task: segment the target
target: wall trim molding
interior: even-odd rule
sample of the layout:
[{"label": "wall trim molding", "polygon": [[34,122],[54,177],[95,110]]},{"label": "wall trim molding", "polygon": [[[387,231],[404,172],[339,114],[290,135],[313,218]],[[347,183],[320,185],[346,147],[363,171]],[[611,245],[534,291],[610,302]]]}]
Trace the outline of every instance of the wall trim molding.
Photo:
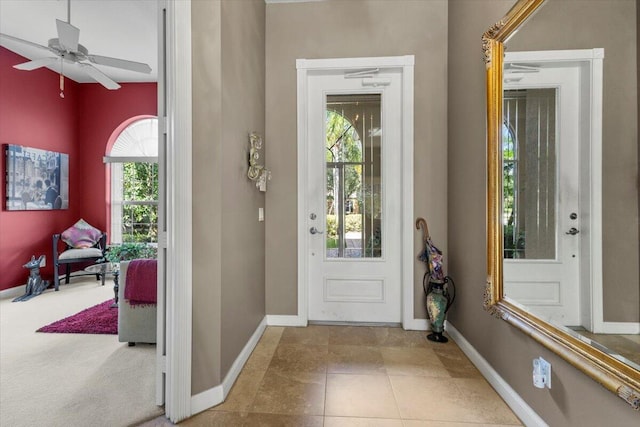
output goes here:
[{"label": "wall trim molding", "polygon": [[413,319],[403,322],[403,330],[424,331],[431,331],[430,325],[428,319],[423,319],[413,318]]},{"label": "wall trim molding", "polygon": [[308,323],[306,318],[302,316],[298,315],[266,315],[266,321],[268,326],[278,326],[301,327],[306,327]]},{"label": "wall trim molding", "polygon": [[10,299],[23,295],[26,291],[26,283],[25,285],[21,285],[16,287],[8,288],[4,290],[0,291],[0,299]]},{"label": "wall trim molding", "polygon": [[606,321],[602,323],[602,333],[607,334],[624,334],[635,335],[640,334],[640,323],[636,322],[606,322]]},{"label": "wall trim molding", "polygon": [[267,326],[267,316],[265,316],[260,323],[240,353],[235,360],[222,383],[214,387],[191,397],[191,411],[193,415],[220,404],[225,400],[238,377],[241,371],[264,332]]},{"label": "wall trim molding", "polygon": [[547,424],[527,403],[498,373],[463,336],[456,328],[447,322],[445,329],[449,335],[477,368],[496,391],[505,401],[510,408],[520,419],[524,425],[531,427],[547,427]]}]

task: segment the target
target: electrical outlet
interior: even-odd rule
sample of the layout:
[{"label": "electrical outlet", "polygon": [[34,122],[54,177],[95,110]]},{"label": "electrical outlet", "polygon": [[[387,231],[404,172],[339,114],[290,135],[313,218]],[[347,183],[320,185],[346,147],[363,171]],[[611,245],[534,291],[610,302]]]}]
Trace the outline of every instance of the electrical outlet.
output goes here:
[{"label": "electrical outlet", "polygon": [[551,388],[551,364],[545,360],[541,357],[533,360],[533,383],[535,387],[540,388]]},{"label": "electrical outlet", "polygon": [[39,267],[42,268],[46,266],[46,256],[45,254],[42,258],[41,262],[40,263]]}]

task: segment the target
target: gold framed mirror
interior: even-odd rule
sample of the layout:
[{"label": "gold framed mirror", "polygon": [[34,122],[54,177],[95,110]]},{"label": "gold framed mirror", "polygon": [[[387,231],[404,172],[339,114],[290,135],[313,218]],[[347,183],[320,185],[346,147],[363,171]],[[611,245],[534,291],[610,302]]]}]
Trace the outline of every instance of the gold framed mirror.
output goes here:
[{"label": "gold framed mirror", "polygon": [[[510,49],[513,35],[525,33],[524,29],[542,15],[553,18],[552,26],[562,28],[563,17],[572,16],[571,24],[582,19],[582,15],[548,10],[550,4],[568,7],[576,6],[576,1],[540,0],[518,0],[502,19],[483,34],[483,47],[487,78],[487,262],[488,273],[484,305],[490,314],[511,324],[564,359],[624,400],[636,410],[640,410],[640,366],[582,334],[576,332],[584,318],[593,318],[592,313],[572,315],[568,314],[550,314],[537,306],[520,288],[512,288],[511,269],[515,264],[522,269],[526,251],[530,254],[532,268],[545,271],[551,268],[542,264],[540,258],[551,258],[556,265],[564,257],[570,265],[576,257],[581,260],[574,275],[583,281],[583,271],[588,265],[590,289],[600,283],[600,296],[606,282],[619,282],[615,271],[620,265],[611,264],[611,237],[614,227],[608,222],[627,215],[632,223],[629,242],[625,244],[633,259],[627,291],[617,289],[603,292],[610,298],[617,293],[618,302],[630,298],[630,321],[624,320],[618,323],[640,324],[636,308],[640,310],[638,254],[638,165],[640,161],[637,138],[638,99],[637,46],[637,1],[621,0],[619,5],[630,9],[617,11],[616,24],[608,24],[612,32],[620,36],[633,37],[633,43],[608,43],[597,38],[595,44],[586,37],[581,40],[582,45],[557,47],[544,45],[539,40],[553,38],[548,34],[528,44],[519,40],[512,44],[522,51],[505,57],[507,42]],[[581,170],[576,179],[589,182],[584,187],[594,192],[576,199],[578,208],[563,206],[537,210],[535,222],[545,215],[547,224],[558,240],[554,240],[539,227],[519,228],[514,232],[517,216],[512,211],[506,212],[505,205],[522,203],[521,223],[528,214],[525,200],[532,193],[548,193],[545,201],[567,200],[559,183],[567,178],[559,163],[573,156],[566,154],[534,164],[537,169],[546,168],[544,179],[553,178],[544,191],[539,184],[525,196],[504,183],[510,180],[532,188],[525,178],[511,176],[513,168],[518,167],[523,171],[529,162],[524,145],[519,166],[515,166],[517,159],[514,153],[519,147],[517,125],[525,119],[513,118],[516,110],[529,111],[521,100],[535,106],[537,115],[547,117],[544,125],[548,134],[546,146],[558,151],[566,149],[562,143],[572,139],[596,141],[596,148],[585,154],[576,154],[577,163],[569,164],[568,169]],[[607,202],[612,200],[612,168],[621,169],[620,158],[616,159],[603,146],[612,142],[609,115],[624,116],[618,112],[608,113],[612,95],[600,92],[614,86],[608,78],[620,80],[624,71],[619,67],[612,69],[611,62],[617,53],[611,46],[631,45],[634,52],[627,51],[622,57],[634,67],[628,74],[633,78],[633,83],[618,89],[634,95],[626,101],[632,104],[631,148],[620,155],[633,158],[624,183],[616,182],[615,188],[625,187],[631,190],[629,197],[619,195],[615,200],[633,198],[635,205],[630,210],[622,205],[614,212]],[[563,294],[559,287],[563,281],[557,279],[558,289],[554,288],[554,279],[539,279],[547,281],[550,298],[565,301],[574,299],[592,311],[602,310],[602,299],[595,302],[579,288],[576,294]],[[559,100],[567,101],[569,91],[559,80],[576,83],[578,102],[588,108],[568,108],[564,114]],[[564,80],[560,76],[549,86],[539,83],[553,67],[566,70],[574,66],[577,74]],[[575,111],[590,111],[590,117],[574,116],[575,126],[562,122]],[[601,25],[593,25],[589,32],[602,36]],[[625,17],[632,19],[633,29],[620,24]],[[533,75],[531,86],[522,84],[523,76]],[[560,134],[573,126],[576,136]],[[592,82],[602,79],[599,90]],[[541,108],[542,98],[550,107]],[[541,286],[532,291],[542,295]],[[587,215],[582,213],[583,204],[588,210]],[[512,201],[520,195],[522,202]],[[573,27],[566,31],[581,32]],[[623,301],[617,307],[624,307],[627,302]],[[610,10],[611,3],[602,2]],[[583,10],[593,6],[582,4]],[[540,197],[532,202],[540,205]],[[588,331],[593,322],[587,321]],[[509,278],[505,283],[505,269]],[[594,169],[585,170],[587,164]],[[605,112],[594,113],[599,108]],[[591,91],[583,93],[583,87]],[[551,255],[539,255],[545,251]]]}]

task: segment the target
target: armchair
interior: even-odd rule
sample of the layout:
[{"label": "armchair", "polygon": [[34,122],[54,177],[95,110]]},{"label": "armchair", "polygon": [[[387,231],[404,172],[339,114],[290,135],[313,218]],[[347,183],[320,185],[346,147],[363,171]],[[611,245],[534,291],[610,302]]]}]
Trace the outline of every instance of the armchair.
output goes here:
[{"label": "armchair", "polygon": [[[65,283],[68,284],[71,276],[71,264],[78,263],[94,262],[99,260],[104,257],[106,246],[107,234],[92,227],[81,219],[76,225],[62,233],[53,235],[53,255],[54,285],[55,291],[59,291],[59,270],[61,265],[65,265]],[[94,235],[87,243],[86,239],[82,240],[83,244],[78,244],[72,246],[68,237],[69,230],[78,230],[79,226],[82,230],[87,230],[86,226],[91,227],[91,231]],[[60,239],[65,243],[64,249],[60,252]],[[83,272],[73,275],[76,276],[91,274]],[[100,275],[97,275],[98,280]]]},{"label": "armchair", "polygon": [[138,343],[147,343],[151,344],[156,343],[156,329],[157,303],[137,305],[133,305],[131,301],[127,299],[127,286],[132,286],[131,279],[127,280],[128,272],[131,261],[121,261],[120,264],[118,297],[118,334],[119,342],[128,342],[130,347]]}]

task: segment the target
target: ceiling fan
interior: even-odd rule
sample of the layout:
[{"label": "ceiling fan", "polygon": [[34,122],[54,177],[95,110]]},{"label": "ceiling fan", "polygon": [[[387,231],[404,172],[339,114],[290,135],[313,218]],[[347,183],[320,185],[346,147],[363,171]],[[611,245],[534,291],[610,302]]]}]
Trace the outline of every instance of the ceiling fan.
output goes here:
[{"label": "ceiling fan", "polygon": [[84,72],[107,89],[116,90],[121,86],[92,64],[102,65],[137,72],[150,74],[151,68],[148,64],[116,58],[90,54],[87,48],[79,43],[79,29],[70,23],[70,0],[67,0],[67,22],[56,19],[57,38],[49,39],[47,47],[42,45],[5,34],[0,33],[0,39],[5,39],[46,50],[56,55],[28,61],[14,66],[16,69],[28,71],[52,65],[59,61],[61,65],[60,75],[61,79],[61,95],[63,98],[63,80],[62,67],[64,62],[78,64]]}]

